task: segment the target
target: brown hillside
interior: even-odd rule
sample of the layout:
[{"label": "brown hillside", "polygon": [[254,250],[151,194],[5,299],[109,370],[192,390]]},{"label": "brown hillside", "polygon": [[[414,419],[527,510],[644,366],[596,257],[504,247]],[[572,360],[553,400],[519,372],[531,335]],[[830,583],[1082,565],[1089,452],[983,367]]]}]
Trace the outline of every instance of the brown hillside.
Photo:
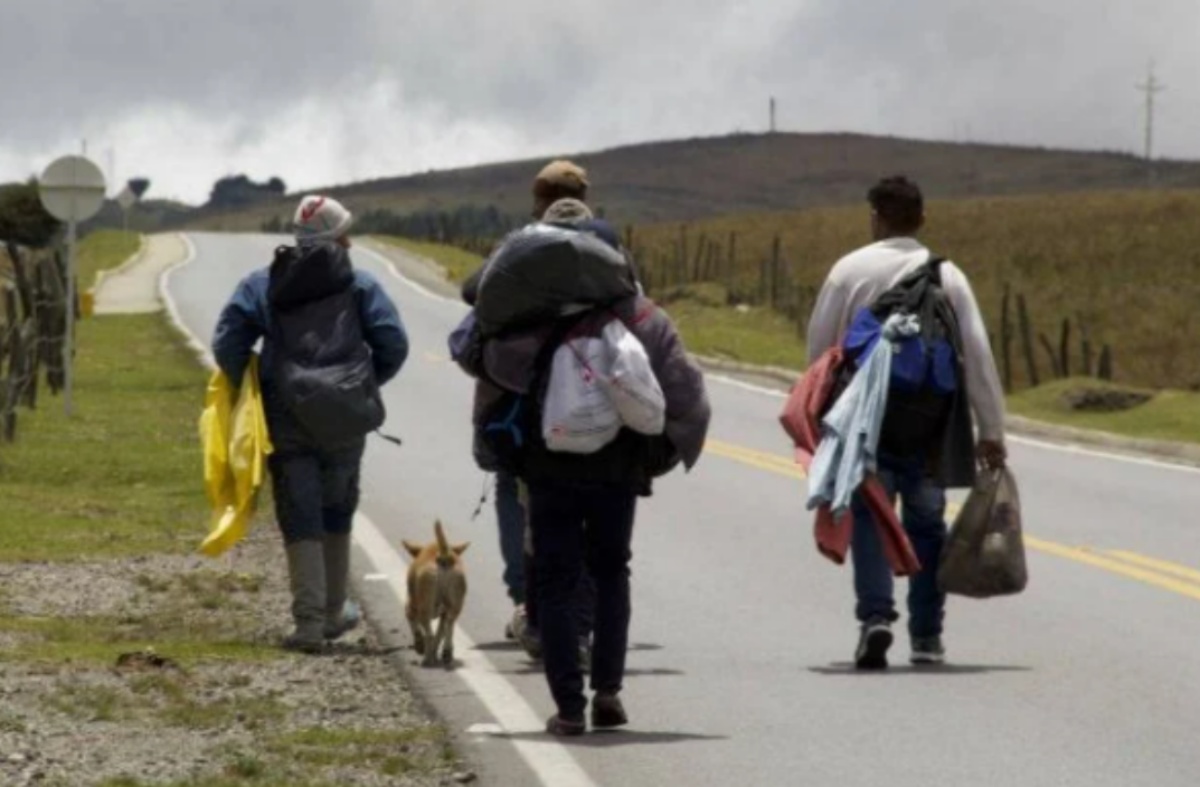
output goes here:
[{"label": "brown hillside", "polygon": [[[1043,383],[1057,375],[1050,353],[1061,359],[1062,323],[1070,320],[1068,372],[1094,372],[1102,346],[1111,346],[1116,381],[1150,387],[1200,390],[1200,355],[1192,350],[1200,334],[1200,190],[1166,190],[1155,192],[1121,192],[931,201],[924,242],[962,267],[968,274],[999,351],[1004,290],[1011,291],[1010,318],[1016,328],[1016,295],[1025,298],[1033,332],[1034,359]],[[634,251],[653,295],[661,298],[681,286],[712,283],[733,302],[771,305],[791,320],[792,336],[801,336],[818,290],[834,261],[870,240],[866,205],[732,216],[694,222],[639,225],[634,229]],[[1012,344],[1012,378],[1017,389],[1030,382],[1018,336]],[[1088,340],[1092,362],[1084,369],[1083,339]],[[779,244],[778,264],[773,264],[775,238]]]},{"label": "brown hillside", "polygon": [[[594,202],[618,223],[691,220],[733,213],[770,211],[859,202],[870,183],[882,175],[903,172],[919,180],[931,198],[947,198],[1143,188],[1148,183],[1145,162],[1126,154],[932,142],[848,134],[744,135],[650,143],[570,156],[589,169],[594,185]],[[538,159],[369,181],[326,189],[359,210],[380,207],[403,213],[427,207],[453,207],[466,203],[496,205],[503,213],[525,214],[530,178],[550,156]],[[294,201],[292,196],[285,201],[265,203],[233,216],[200,211],[192,220],[210,228],[251,229],[274,215],[287,220]],[[1158,162],[1158,184],[1165,187],[1200,188],[1200,162]]]}]

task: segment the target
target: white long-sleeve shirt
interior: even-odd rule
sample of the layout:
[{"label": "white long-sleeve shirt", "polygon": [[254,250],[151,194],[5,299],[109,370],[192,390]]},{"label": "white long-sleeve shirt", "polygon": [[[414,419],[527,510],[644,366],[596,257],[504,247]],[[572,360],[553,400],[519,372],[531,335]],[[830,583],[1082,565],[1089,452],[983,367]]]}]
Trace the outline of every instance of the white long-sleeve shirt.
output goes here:
[{"label": "white long-sleeve shirt", "polygon": [[[888,289],[928,260],[929,250],[914,238],[894,238],[871,244],[847,255],[835,264],[819,295],[808,328],[808,356],[810,364],[830,348],[841,341],[857,311],[873,302]],[[968,280],[959,268],[948,260],[940,266],[943,288],[958,318],[963,339],[964,363],[970,402],[981,440],[1002,441],[1004,436],[1005,408],[1004,394],[982,316]]]}]

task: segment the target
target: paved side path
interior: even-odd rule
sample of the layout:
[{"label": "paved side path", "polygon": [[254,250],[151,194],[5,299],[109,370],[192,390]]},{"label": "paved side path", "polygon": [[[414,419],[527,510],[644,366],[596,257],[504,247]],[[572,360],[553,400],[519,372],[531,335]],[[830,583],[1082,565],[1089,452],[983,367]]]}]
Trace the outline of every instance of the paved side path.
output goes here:
[{"label": "paved side path", "polygon": [[158,312],[164,307],[159,299],[158,286],[159,277],[163,271],[186,258],[187,246],[179,234],[161,234],[144,237],[144,247],[126,263],[103,276],[95,287],[95,314],[122,314]]}]

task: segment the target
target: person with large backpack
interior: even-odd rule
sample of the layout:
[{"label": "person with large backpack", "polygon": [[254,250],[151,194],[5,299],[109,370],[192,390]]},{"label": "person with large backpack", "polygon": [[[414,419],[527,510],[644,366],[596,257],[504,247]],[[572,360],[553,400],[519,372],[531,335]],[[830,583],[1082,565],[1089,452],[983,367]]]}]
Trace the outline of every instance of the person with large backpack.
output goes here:
[{"label": "person with large backpack", "polygon": [[[495,473],[494,503],[504,567],[502,578],[514,606],[511,618],[505,627],[506,637],[516,640],[532,659],[541,659],[541,645],[536,593],[536,571],[531,558],[532,543],[527,526],[527,517],[520,482],[510,470],[496,464],[493,459],[477,451],[476,458],[482,469]],[[599,230],[610,245],[617,246],[619,242],[611,228],[596,221],[586,203],[589,186],[588,172],[570,160],[556,160],[548,163],[537,173],[532,184],[532,218],[536,221],[589,225]],[[580,660],[586,664],[590,660],[591,606],[594,590],[590,577],[584,574],[578,593],[580,649]],[[474,307],[486,266],[487,262],[463,282],[461,290],[463,301]]]},{"label": "person with large backpack", "polygon": [[[808,328],[808,357],[810,366],[836,345],[844,349],[847,374],[866,361],[879,341],[894,341],[877,450],[877,475],[889,496],[903,500],[902,524],[921,567],[910,579],[908,599],[911,662],[918,665],[944,662],[943,628],[945,599],[937,584],[938,563],[947,536],[946,489],[974,485],[977,465],[998,469],[1006,464],[1004,396],[982,316],[967,278],[956,265],[931,253],[916,237],[924,223],[924,202],[919,186],[904,177],[884,178],[868,192],[874,241],[836,262],[817,299]],[[890,625],[898,619],[893,598],[893,578],[871,507],[861,491],[852,496],[853,526],[851,548],[860,635],[854,662],[859,669],[885,669],[893,636]],[[896,315],[912,321],[919,328],[914,335],[885,336],[884,325]],[[843,379],[834,391],[845,390],[848,380]]]},{"label": "person with large backpack", "polygon": [[352,214],[333,198],[307,195],[299,204],[294,220],[296,244],[277,247],[272,264],[243,278],[219,316],[213,340],[214,359],[234,384],[239,386],[255,344],[261,339],[260,381],[267,423],[274,450],[268,461],[278,521],[285,542],[295,629],[283,642],[283,647],[312,654],[359,624],[359,608],[347,599],[351,525],[358,503],[360,470],[367,434],[380,428],[386,416],[379,388],[399,373],[409,354],[409,342],[397,308],[374,276],[352,267],[349,255]]},{"label": "person with large backpack", "polygon": [[[691,469],[702,453],[711,413],[702,371],[688,355],[668,315],[642,295],[629,255],[615,245],[603,226],[585,222],[540,222],[512,233],[493,255],[480,280],[474,311],[462,334],[476,336],[460,344],[459,363],[488,393],[475,401],[476,451],[516,476],[526,488],[544,671],[558,712],[547,721],[547,732],[564,737],[586,732],[585,674],[577,657],[579,586],[585,574],[594,582],[591,724],[596,729],[616,728],[628,723],[622,693],[631,609],[629,562],[638,497],[650,496],[654,480],[681,465]],[[595,369],[602,378],[617,384],[613,355],[620,350],[641,361],[639,382],[651,379],[660,396],[657,427],[636,429],[608,419],[604,436],[591,443],[580,422],[553,420],[551,403],[570,403],[581,381],[598,379],[587,364],[608,357],[609,370]],[[577,437],[586,445],[565,449],[560,442]]]}]

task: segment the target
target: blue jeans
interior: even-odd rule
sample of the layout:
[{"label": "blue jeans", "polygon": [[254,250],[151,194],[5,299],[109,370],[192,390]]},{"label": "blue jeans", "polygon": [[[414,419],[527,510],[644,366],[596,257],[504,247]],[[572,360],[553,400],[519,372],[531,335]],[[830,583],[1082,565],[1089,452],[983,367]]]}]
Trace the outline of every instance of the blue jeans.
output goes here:
[{"label": "blue jeans", "polygon": [[499,529],[501,553],[504,563],[503,580],[511,600],[516,604],[524,604],[526,600],[525,558],[524,551],[524,534],[526,523],[526,516],[518,495],[517,479],[510,474],[500,472],[496,473],[495,506]]},{"label": "blue jeans", "polygon": [[349,535],[359,499],[360,468],[366,442],[353,448],[333,453],[310,451],[273,454],[268,460],[268,467],[271,475],[277,520],[286,544],[304,540],[320,540],[327,534]]},{"label": "blue jeans", "polygon": [[533,537],[545,675],[561,716],[581,720],[587,704],[583,691],[584,679],[579,660],[579,615],[581,582],[589,573],[594,583],[594,594],[590,607],[594,614],[594,640],[590,687],[596,691],[619,692],[623,683],[631,611],[630,580],[631,544],[637,497],[635,490],[611,485],[544,483],[530,487],[530,521]]},{"label": "blue jeans", "polygon": [[[917,638],[940,636],[943,628],[945,596],[937,586],[938,564],[947,535],[945,490],[939,487],[925,474],[921,460],[904,460],[881,455],[878,474],[893,503],[898,495],[903,504],[902,523],[923,570],[909,579],[908,607],[910,636]],[[884,554],[874,518],[860,496],[856,494],[852,506],[854,521],[852,551],[858,620],[864,623],[872,619],[897,620],[893,595],[893,574]]]}]

